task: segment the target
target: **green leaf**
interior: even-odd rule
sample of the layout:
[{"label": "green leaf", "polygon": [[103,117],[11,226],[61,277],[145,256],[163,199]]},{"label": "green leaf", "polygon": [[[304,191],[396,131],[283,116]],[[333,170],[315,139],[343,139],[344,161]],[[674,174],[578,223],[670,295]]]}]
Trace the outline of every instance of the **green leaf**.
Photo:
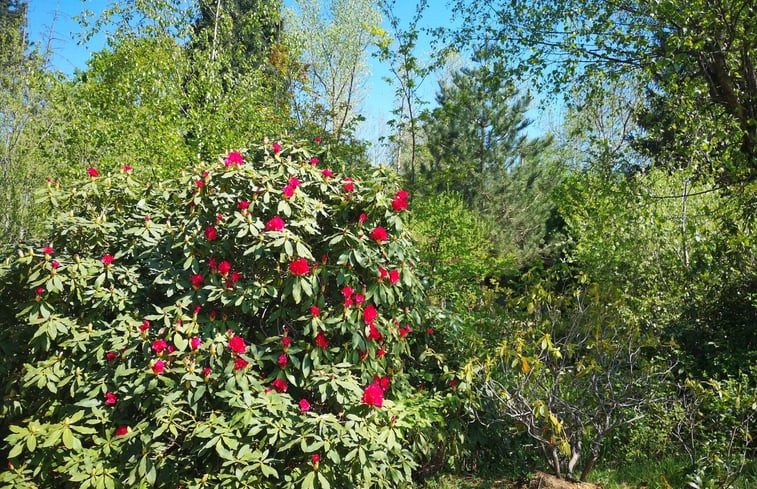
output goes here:
[{"label": "green leaf", "polygon": [[309,472],[305,477],[302,482],[301,489],[313,489],[316,473],[314,472]]}]

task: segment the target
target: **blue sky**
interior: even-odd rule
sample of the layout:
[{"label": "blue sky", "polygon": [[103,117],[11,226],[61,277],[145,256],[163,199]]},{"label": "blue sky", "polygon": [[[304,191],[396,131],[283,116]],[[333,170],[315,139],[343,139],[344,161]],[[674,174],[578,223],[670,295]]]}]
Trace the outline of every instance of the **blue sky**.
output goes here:
[{"label": "blue sky", "polygon": [[[53,68],[71,76],[76,69],[83,69],[92,52],[98,51],[104,47],[105,35],[101,33],[95,36],[87,44],[80,44],[78,38],[82,28],[75,19],[85,9],[99,14],[112,0],[29,0],[29,8],[28,15],[30,38],[44,49],[52,32],[51,46],[53,51],[51,62]],[[371,57],[371,74],[365,86],[365,96],[361,112],[365,115],[366,119],[358,134],[365,139],[375,141],[380,135],[387,135],[386,122],[392,117],[391,110],[394,105],[394,88],[383,79],[390,75],[388,67]],[[449,24],[451,20],[449,11],[444,0],[431,0],[424,16],[424,24],[432,27]],[[420,90],[421,96],[432,106],[439,77],[432,74],[424,82]],[[528,131],[529,135],[536,136],[544,131],[546,122],[539,109],[533,108],[527,115],[536,121]],[[397,4],[399,19],[410,19],[414,12],[416,2],[399,0]],[[417,56],[422,60],[428,58],[430,49],[427,37],[421,35]]]}]

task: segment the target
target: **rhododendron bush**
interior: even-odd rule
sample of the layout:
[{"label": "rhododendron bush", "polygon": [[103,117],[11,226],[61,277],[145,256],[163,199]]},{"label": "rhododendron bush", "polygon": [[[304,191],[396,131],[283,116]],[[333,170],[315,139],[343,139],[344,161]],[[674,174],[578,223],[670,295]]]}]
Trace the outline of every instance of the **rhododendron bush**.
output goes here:
[{"label": "rhododendron bush", "polygon": [[0,346],[3,350],[0,371],[3,386],[1,458],[9,464],[0,477],[2,484],[22,487],[132,487],[151,484],[162,487],[402,487],[409,484],[412,471],[429,447],[428,425],[438,419],[427,398],[409,385],[402,363],[415,336],[425,335],[419,305],[422,290],[414,272],[416,253],[402,225],[408,197],[385,168],[345,176],[343,166],[317,145],[314,150],[281,142],[233,152],[190,169],[177,179],[161,182],[137,181],[128,165],[115,175],[89,168],[81,184],[62,189],[50,183],[51,242],[21,250],[0,268]]}]

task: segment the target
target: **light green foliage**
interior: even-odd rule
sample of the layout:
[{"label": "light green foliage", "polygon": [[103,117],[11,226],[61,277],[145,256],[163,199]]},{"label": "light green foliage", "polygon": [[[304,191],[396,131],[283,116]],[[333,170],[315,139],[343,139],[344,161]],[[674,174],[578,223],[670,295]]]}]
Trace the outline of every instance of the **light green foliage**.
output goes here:
[{"label": "light green foliage", "polygon": [[[352,182],[340,173],[344,163],[331,157],[324,147],[306,148],[281,141],[281,147],[267,144],[190,167],[177,178],[160,181],[138,177],[136,170],[106,171],[70,186],[47,188],[52,216],[49,250],[25,246],[0,267],[0,378],[3,391],[0,430],[10,465],[0,476],[4,487],[252,487],[257,488],[406,487],[420,458],[432,447],[428,428],[439,419],[428,395],[411,390],[403,363],[422,326],[422,289],[413,269],[418,261],[401,213],[389,205],[398,190],[396,178],[384,168],[353,176]],[[364,398],[368,388],[383,392],[383,406],[369,405]],[[378,267],[399,273],[396,282],[383,278]],[[327,178],[321,169],[330,167],[337,175]],[[400,327],[410,327],[414,332],[400,334]]]},{"label": "light green foliage", "polygon": [[286,24],[288,43],[299,56],[304,67],[304,81],[296,95],[298,99],[295,111],[300,123],[315,122],[332,134],[336,142],[340,143],[350,136],[360,118],[357,111],[362,95],[361,91],[367,78],[369,48],[385,35],[380,28],[381,15],[374,3],[368,0],[297,0],[297,9],[288,11]]}]

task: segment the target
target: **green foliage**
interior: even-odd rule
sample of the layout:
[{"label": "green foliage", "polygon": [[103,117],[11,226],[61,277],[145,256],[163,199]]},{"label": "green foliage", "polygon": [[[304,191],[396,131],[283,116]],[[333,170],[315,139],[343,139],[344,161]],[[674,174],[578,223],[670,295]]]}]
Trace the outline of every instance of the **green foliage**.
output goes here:
[{"label": "green foliage", "polygon": [[[427,429],[440,419],[428,394],[411,390],[403,363],[421,329],[423,292],[414,271],[417,258],[401,213],[389,205],[397,191],[396,177],[383,168],[349,178],[338,173],[344,165],[321,147],[312,149],[283,142],[258,146],[186,169],[180,177],[162,181],[141,178],[127,166],[116,172],[91,172],[88,180],[69,187],[48,186],[52,230],[49,248],[23,248],[0,267],[0,326],[3,454],[11,462],[0,481],[10,487],[302,487],[407,487],[418,461],[434,442]],[[397,281],[383,278],[378,267],[399,273]],[[338,175],[326,177],[322,169],[330,168]]]}]

